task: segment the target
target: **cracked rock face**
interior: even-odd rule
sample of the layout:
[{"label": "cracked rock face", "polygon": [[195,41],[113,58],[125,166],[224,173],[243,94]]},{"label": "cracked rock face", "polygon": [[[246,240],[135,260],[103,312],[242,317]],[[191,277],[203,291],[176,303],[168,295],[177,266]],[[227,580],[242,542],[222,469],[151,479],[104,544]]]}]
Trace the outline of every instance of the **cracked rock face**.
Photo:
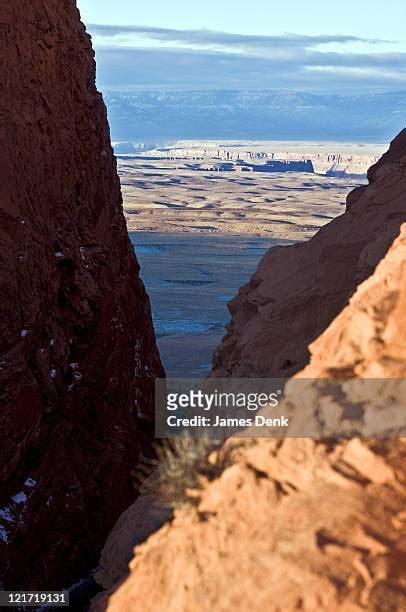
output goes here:
[{"label": "cracked rock face", "polygon": [[343,309],[359,284],[370,276],[398,234],[402,222],[406,221],[405,193],[406,189],[406,129],[391,144],[389,151],[368,171],[369,185],[357,189],[348,195],[346,212],[325,226],[309,242],[283,247],[272,247],[261,261],[254,275],[229,305],[232,317],[227,334],[214,354],[212,377],[291,377],[309,362],[308,345],[314,341]]},{"label": "cracked rock face", "polygon": [[130,245],[123,216],[119,181],[111,148],[105,106],[95,87],[95,67],[92,48],[73,0],[0,0],[0,293],[0,555],[0,581],[10,588],[59,588],[89,570],[117,517],[134,498],[130,477],[142,445],[149,443],[138,424],[153,421],[153,379],[162,372],[153,332],[148,298],[138,275],[138,266]]}]

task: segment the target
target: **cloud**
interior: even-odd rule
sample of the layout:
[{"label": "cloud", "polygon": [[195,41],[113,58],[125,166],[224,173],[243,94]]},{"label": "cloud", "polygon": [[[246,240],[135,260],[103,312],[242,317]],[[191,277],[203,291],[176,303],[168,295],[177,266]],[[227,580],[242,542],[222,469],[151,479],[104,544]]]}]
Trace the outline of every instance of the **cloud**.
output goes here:
[{"label": "cloud", "polygon": [[122,26],[99,24],[89,24],[89,29],[99,42],[103,42],[103,39],[115,39],[116,43],[123,39],[135,43],[142,40],[158,41],[162,43],[175,43],[203,49],[231,49],[249,52],[265,52],[269,49],[310,49],[322,45],[330,44],[365,43],[373,45],[392,42],[380,39],[363,38],[351,35],[319,35],[313,36],[290,33],[279,35],[250,35],[230,33],[205,29],[185,30],[132,25]]},{"label": "cloud", "polygon": [[[89,30],[95,38],[98,63],[98,84],[105,89],[235,89],[300,89],[310,91],[368,91],[402,89],[406,88],[406,53],[382,51],[376,46],[389,41],[361,38],[350,35],[331,35],[309,36],[294,34],[271,36],[234,34],[209,30],[179,30],[140,26],[115,26],[91,24]],[[352,51],[351,43],[369,43],[374,51]],[[146,47],[147,40],[153,43]]]},{"label": "cloud", "polygon": [[384,58],[375,58],[371,64],[363,57],[356,62],[347,56],[340,65],[337,55],[331,55],[325,63],[315,56],[306,59],[301,57],[272,59],[256,58],[243,55],[211,52],[198,52],[170,49],[161,50],[155,49],[114,48],[102,47],[97,50],[98,66],[98,84],[103,89],[129,90],[138,89],[169,89],[181,90],[204,89],[290,89],[310,91],[340,92],[348,88],[352,93],[370,90],[404,89],[406,85],[406,71],[397,70]]}]

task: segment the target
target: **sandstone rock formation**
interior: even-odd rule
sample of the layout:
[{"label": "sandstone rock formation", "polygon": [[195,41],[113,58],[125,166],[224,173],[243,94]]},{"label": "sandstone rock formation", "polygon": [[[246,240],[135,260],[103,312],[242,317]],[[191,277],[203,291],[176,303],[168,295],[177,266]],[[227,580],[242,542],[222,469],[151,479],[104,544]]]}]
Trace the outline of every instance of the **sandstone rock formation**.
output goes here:
[{"label": "sandstone rock formation", "polygon": [[360,285],[347,306],[320,337],[309,347],[311,355],[311,362],[299,375],[304,378],[344,378],[349,377],[381,379],[406,378],[406,224],[402,224],[399,236],[372,276]]},{"label": "sandstone rock formation", "polygon": [[[262,150],[258,147],[254,150],[245,148],[241,145],[234,148],[213,142],[192,144],[188,142],[179,141],[175,145],[167,147],[158,145],[143,151],[144,155],[153,159],[192,160],[196,162],[195,166],[204,169],[231,171],[282,172],[294,171],[299,172],[308,172],[327,176],[350,177],[365,177],[370,166],[378,161],[378,157],[368,154],[363,155],[350,153],[318,153],[312,152],[271,150],[269,145],[264,145]],[[115,148],[116,152],[125,154],[138,153],[128,146],[123,148],[119,144]],[[132,143],[122,143],[127,145]]]},{"label": "sandstone rock formation", "polygon": [[197,510],[186,508],[178,512],[172,524],[167,524],[135,550],[135,556],[130,565],[130,575],[115,592],[98,598],[91,610],[114,612],[126,610],[148,612],[252,611],[287,612],[295,610],[316,611],[395,611],[403,609],[406,602],[404,575],[405,549],[402,537],[406,491],[402,462],[405,458],[405,443],[366,443],[355,439],[335,446],[304,440],[254,440],[235,450],[234,464],[204,489]]},{"label": "sandstone rock formation", "polygon": [[[289,612],[295,610],[337,612],[375,611],[395,612],[406,607],[406,582],[404,572],[406,561],[405,525],[406,481],[406,439],[352,439],[344,441],[299,439],[258,439],[227,442],[233,463],[219,477],[202,488],[197,508],[185,507],[176,513],[172,524],[167,524],[135,550],[129,577],[95,600],[91,611],[177,612],[246,611]],[[344,376],[377,377],[383,386],[389,378],[406,378],[405,306],[406,266],[406,225],[402,226],[401,234],[371,277],[359,286],[348,306],[310,348],[312,355],[310,363],[296,378],[326,377],[339,379]],[[286,403],[301,410],[301,397],[296,396],[294,378],[286,387]],[[324,398],[316,386],[315,405],[320,405]],[[367,415],[370,405],[358,399],[358,405]]]},{"label": "sandstone rock formation", "polygon": [[218,377],[291,377],[309,362],[308,347],[343,309],[359,283],[369,277],[399,232],[400,224],[406,220],[406,208],[404,198],[406,187],[406,129],[391,144],[389,151],[368,171],[369,185],[355,190],[348,196],[346,212],[322,228],[309,242],[270,249],[261,261],[256,272],[229,306],[232,317],[228,332],[214,356],[212,375]]},{"label": "sandstone rock formation", "polygon": [[7,588],[60,588],[90,570],[115,520],[134,498],[130,477],[141,448],[149,443],[147,423],[153,419],[152,395],[154,377],[162,374],[151,322],[150,307],[126,231],[118,179],[103,101],[95,86],[95,65],[90,41],[73,0],[0,0],[1,59],[0,64],[0,331],[0,580]]}]

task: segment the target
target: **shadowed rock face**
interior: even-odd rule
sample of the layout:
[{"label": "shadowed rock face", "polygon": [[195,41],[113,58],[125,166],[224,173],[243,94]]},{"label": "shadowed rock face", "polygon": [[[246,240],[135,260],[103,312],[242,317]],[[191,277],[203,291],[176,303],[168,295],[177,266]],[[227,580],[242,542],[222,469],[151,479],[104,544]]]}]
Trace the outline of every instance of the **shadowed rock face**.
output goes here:
[{"label": "shadowed rock face", "polygon": [[89,569],[116,519],[134,497],[129,477],[142,447],[148,444],[148,436],[140,432],[139,420],[153,422],[152,396],[154,376],[163,375],[153,333],[148,297],[138,276],[138,266],[127,236],[115,161],[112,153],[104,104],[95,87],[95,67],[90,40],[81,22],[74,0],[0,0],[0,380],[0,581],[10,588],[62,587]]},{"label": "shadowed rock face", "polygon": [[346,212],[321,229],[310,241],[286,247],[274,247],[264,256],[249,283],[241,288],[239,294],[229,305],[232,317],[227,334],[214,355],[212,377],[290,377],[309,362],[308,345],[315,340],[345,306],[359,283],[369,277],[399,232],[400,224],[406,220],[406,209],[404,196],[406,189],[406,129],[391,144],[390,149],[368,173],[370,184],[355,190],[348,196]]}]

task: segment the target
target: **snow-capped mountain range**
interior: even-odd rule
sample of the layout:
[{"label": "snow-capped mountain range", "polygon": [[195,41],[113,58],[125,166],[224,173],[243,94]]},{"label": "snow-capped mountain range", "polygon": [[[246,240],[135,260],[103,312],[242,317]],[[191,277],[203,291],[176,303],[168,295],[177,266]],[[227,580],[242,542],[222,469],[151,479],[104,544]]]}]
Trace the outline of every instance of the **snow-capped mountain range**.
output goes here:
[{"label": "snow-capped mountain range", "polygon": [[152,142],[168,139],[279,139],[322,140],[334,139],[386,141],[406,125],[406,92],[382,93],[348,96],[317,94],[287,91],[217,91],[170,91],[105,92],[104,96],[108,109],[113,140],[141,140]]}]

